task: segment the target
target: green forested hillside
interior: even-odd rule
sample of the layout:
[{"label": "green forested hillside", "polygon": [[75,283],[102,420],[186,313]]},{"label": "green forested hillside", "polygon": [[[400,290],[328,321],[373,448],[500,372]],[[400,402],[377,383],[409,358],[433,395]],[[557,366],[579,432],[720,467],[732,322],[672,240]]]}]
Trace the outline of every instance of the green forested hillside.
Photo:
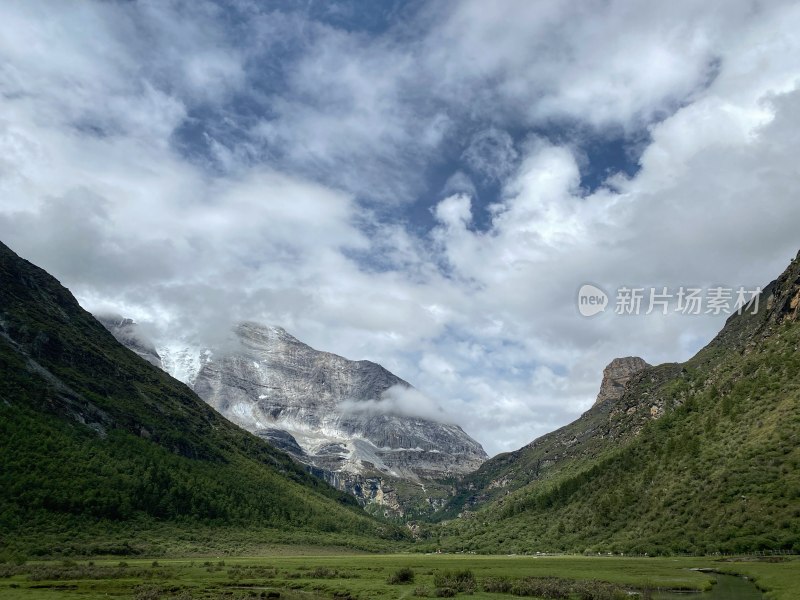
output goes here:
[{"label": "green forested hillside", "polygon": [[31,554],[156,551],[179,531],[186,550],[217,546],[227,535],[243,544],[293,540],[375,547],[388,544],[399,532],[367,516],[350,497],[307,474],[287,456],[222,418],[186,387],[119,344],[56,280],[0,244],[0,554]]},{"label": "green forested hillside", "polygon": [[[49,275],[0,246],[0,556],[108,553],[242,551],[263,544],[293,542],[387,548],[404,534],[364,514],[352,499],[305,473],[285,455],[222,418],[185,387],[122,346]],[[589,410],[580,420],[517,451],[494,459],[464,481],[447,514],[463,516],[425,531],[417,548],[511,553],[559,550],[600,552],[701,553],[800,549],[800,256],[779,279],[765,289],[759,315],[734,315],[711,344],[688,362],[649,368],[631,380],[622,398]]]},{"label": "green forested hillside", "polygon": [[522,450],[493,460],[468,479],[453,503],[451,514],[466,507],[473,509],[436,532],[436,544],[445,548],[495,552],[530,552],[547,550],[702,553],[800,549],[800,271],[800,255],[780,278],[763,290],[759,314],[733,315],[716,339],[683,365],[664,365],[647,370],[631,381],[624,396],[607,407],[597,407],[568,427],[540,439]]}]

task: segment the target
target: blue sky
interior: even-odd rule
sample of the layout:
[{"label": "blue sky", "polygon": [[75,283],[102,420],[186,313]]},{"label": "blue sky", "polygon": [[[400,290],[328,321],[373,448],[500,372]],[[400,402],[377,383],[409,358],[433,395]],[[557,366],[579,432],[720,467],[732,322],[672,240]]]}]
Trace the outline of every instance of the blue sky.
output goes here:
[{"label": "blue sky", "polygon": [[458,423],[493,453],[514,449],[573,419],[590,406],[599,387],[602,368],[615,356],[640,355],[651,363],[685,359],[710,339],[725,320],[720,315],[619,317],[609,311],[588,321],[576,311],[576,290],[589,281],[611,291],[620,286],[763,285],[780,272],[798,249],[798,154],[799,96],[800,8],[793,2],[643,3],[622,1],[300,2],[62,2],[35,0],[2,3],[0,19],[0,239],[61,279],[90,311],[112,310],[134,318],[157,339],[213,345],[223,343],[236,320],[249,319],[280,325],[314,347],[381,363],[418,387],[429,398],[430,412]]},{"label": "blue sky", "polygon": [[[423,54],[431,24],[426,19],[430,4],[407,2],[274,2],[251,4],[233,2],[220,5],[212,11],[226,43],[246,57],[242,62],[248,86],[216,104],[199,97],[189,109],[184,122],[174,131],[173,144],[185,157],[206,169],[224,174],[230,168],[219,154],[236,155],[250,164],[271,164],[288,172],[319,179],[332,186],[353,187],[344,177],[360,170],[381,174],[395,170],[402,181],[388,183],[389,189],[366,186],[358,190],[357,200],[369,208],[384,207],[388,195],[394,202],[392,218],[406,219],[414,229],[424,233],[435,227],[432,207],[450,192],[467,190],[473,194],[473,228],[485,231],[492,221],[487,207],[502,198],[502,184],[518,164],[527,140],[536,137],[570,147],[579,159],[581,187],[590,194],[614,173],[635,174],[649,125],[675,110],[682,98],[626,128],[613,121],[590,126],[571,114],[535,119],[511,112],[478,112],[452,102],[447,96],[427,96],[412,79],[399,93],[398,105],[416,120],[430,123],[447,118],[434,152],[419,152],[412,138],[399,149],[390,143],[383,152],[379,145],[353,166],[351,154],[335,152],[322,156],[295,156],[284,149],[285,138],[254,135],[253,129],[281,122],[283,105],[323,112],[352,109],[352,91],[332,80],[294,82],[293,76],[311,48],[326,43],[326,37],[344,36],[352,52],[372,48],[415,56]],[[278,42],[273,42],[259,25],[262,19],[283,24]],[[700,88],[711,80],[696,82]]]}]

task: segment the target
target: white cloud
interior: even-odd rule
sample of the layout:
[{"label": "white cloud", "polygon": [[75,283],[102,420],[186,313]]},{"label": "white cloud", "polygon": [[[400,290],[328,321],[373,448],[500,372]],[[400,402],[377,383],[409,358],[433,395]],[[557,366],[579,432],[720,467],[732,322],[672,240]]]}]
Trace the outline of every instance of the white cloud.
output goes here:
[{"label": "white cloud", "polygon": [[436,402],[418,390],[397,384],[391,387],[381,394],[381,398],[369,400],[347,401],[341,403],[340,407],[344,413],[359,413],[363,412],[370,413],[417,417],[439,421],[448,420],[442,408],[438,406]]},{"label": "white cloud", "polygon": [[[212,4],[201,3],[188,14],[174,3],[117,4],[85,3],[71,11],[56,3],[30,2],[0,8],[0,237],[18,252],[54,273],[87,305],[135,317],[165,335],[192,334],[207,342],[226,337],[231,322],[244,318],[276,323],[317,348],[379,362],[416,386],[421,396],[383,398],[398,410],[455,421],[493,452],[513,449],[569,421],[592,404],[604,365],[615,356],[639,354],[651,363],[687,358],[722,325],[721,318],[579,316],[574,303],[579,285],[764,284],[797,252],[799,120],[800,9],[791,4],[726,3],[725,11],[680,1],[654,7],[618,1],[580,9],[560,2],[512,3],[492,12],[483,1],[430,6],[405,30],[374,37],[275,13],[253,16],[248,48],[237,45]],[[588,196],[582,189],[574,149],[533,135],[514,147],[502,131],[555,125],[561,119],[592,127],[649,128],[650,138],[635,177],[617,176]],[[422,174],[445,151],[459,156],[473,132],[492,131],[492,145],[474,151],[473,170],[502,184],[487,227],[476,230],[476,189],[464,174],[452,176],[431,215],[432,232],[421,232],[393,207],[414,198]],[[241,124],[241,145],[208,134],[224,171],[216,172],[176,149],[175,137],[200,106],[218,105],[224,118],[238,118],[226,103],[238,93],[269,114]],[[259,59],[283,49],[293,71],[275,90],[254,92]],[[257,146],[265,140],[281,153],[260,155]],[[358,201],[369,193],[370,209]]]},{"label": "white cloud", "polygon": [[438,221],[442,223],[447,229],[454,229],[463,230],[471,220],[471,204],[470,197],[464,194],[458,194],[449,197],[438,203],[435,210],[435,215]]},{"label": "white cloud", "polygon": [[750,3],[743,2],[726,3],[725,11],[689,2],[674,2],[656,7],[628,1],[573,3],[553,1],[530,2],[519,0],[492,7],[478,0],[457,3],[432,30],[425,44],[430,66],[440,75],[438,93],[465,99],[472,113],[481,112],[536,121],[552,118],[578,119],[596,126],[619,124],[630,126],[671,110],[706,82],[719,58],[718,44],[723,33],[735,34],[749,17]]},{"label": "white cloud", "polygon": [[470,141],[468,146],[461,156],[473,172],[483,179],[490,181],[502,181],[512,173],[519,155],[509,134],[505,131],[490,127],[475,134]]}]

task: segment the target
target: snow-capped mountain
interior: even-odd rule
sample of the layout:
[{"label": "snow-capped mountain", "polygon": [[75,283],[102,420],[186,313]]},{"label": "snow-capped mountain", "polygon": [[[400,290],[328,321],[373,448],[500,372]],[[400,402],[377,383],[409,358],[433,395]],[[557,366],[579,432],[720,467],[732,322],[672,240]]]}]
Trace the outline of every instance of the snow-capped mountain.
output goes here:
[{"label": "snow-capped mountain", "polygon": [[[404,400],[412,396],[417,402],[422,397],[413,387],[378,364],[368,361],[352,361],[331,353],[318,351],[299,341],[281,328],[246,322],[234,329],[239,345],[224,352],[177,343],[155,345],[162,368],[194,389],[197,394],[230,420],[286,451],[337,487],[350,490],[366,502],[383,501],[385,481],[396,479],[415,483],[424,490],[426,482],[434,478],[458,476],[475,470],[487,457],[482,447],[458,426],[415,416],[404,407]],[[124,343],[131,338],[130,323],[126,322],[126,336],[118,335],[113,321],[106,319],[104,323]],[[394,512],[403,512],[401,505]]]},{"label": "snow-capped mountain", "polygon": [[293,337],[281,328],[243,322],[235,331],[242,346],[235,352],[219,357],[204,355],[193,364],[203,363],[194,381],[187,381],[201,397],[232,421],[257,434],[268,435],[269,430],[276,429],[289,433],[306,454],[312,464],[337,472],[363,473],[376,470],[399,478],[416,480],[423,478],[465,473],[476,469],[486,457],[481,447],[457,426],[396,413],[395,395],[414,388],[376,363],[365,361],[352,361],[330,353],[317,351]]}]

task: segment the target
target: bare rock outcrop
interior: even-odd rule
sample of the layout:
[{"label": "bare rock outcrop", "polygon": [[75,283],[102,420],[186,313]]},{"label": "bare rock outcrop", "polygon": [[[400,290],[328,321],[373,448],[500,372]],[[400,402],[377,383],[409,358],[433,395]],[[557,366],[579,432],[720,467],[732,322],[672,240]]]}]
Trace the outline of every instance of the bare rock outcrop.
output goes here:
[{"label": "bare rock outcrop", "polygon": [[624,357],[622,358],[616,358],[609,363],[604,370],[600,390],[593,406],[597,406],[610,400],[616,400],[622,397],[627,382],[634,376],[650,366],[646,361],[639,357]]}]

